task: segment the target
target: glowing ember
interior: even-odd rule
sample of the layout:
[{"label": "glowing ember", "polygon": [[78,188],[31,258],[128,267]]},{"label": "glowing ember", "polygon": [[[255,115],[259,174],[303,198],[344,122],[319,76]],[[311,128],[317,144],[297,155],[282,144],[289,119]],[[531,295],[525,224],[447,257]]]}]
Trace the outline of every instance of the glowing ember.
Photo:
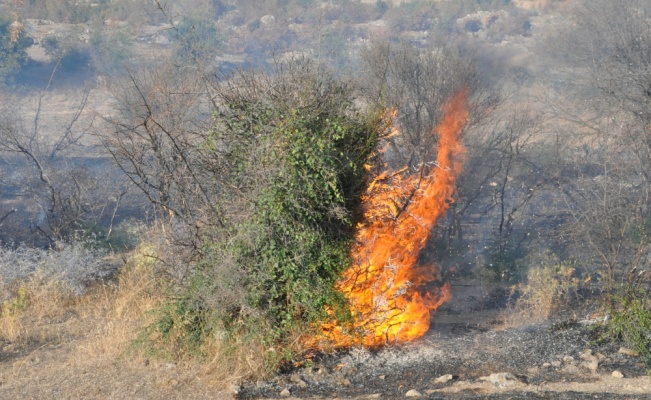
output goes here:
[{"label": "glowing ember", "polygon": [[[345,272],[337,287],[347,298],[354,320],[348,325],[326,324],[322,325],[323,339],[337,347],[346,347],[356,344],[362,344],[369,347],[412,340],[421,336],[429,329],[430,313],[450,298],[449,285],[427,292],[426,285],[439,279],[438,269],[435,265],[418,266],[417,261],[419,253],[425,246],[436,221],[448,209],[454,189],[455,180],[461,169],[465,152],[460,136],[469,116],[465,102],[467,94],[465,90],[452,97],[446,105],[444,119],[433,131],[440,137],[437,144],[437,161],[431,165],[423,165],[417,174],[405,175],[409,168],[379,174],[370,185],[363,199],[364,209],[364,222],[357,227],[356,242],[352,250],[354,265]],[[389,119],[393,123],[394,113]]]}]

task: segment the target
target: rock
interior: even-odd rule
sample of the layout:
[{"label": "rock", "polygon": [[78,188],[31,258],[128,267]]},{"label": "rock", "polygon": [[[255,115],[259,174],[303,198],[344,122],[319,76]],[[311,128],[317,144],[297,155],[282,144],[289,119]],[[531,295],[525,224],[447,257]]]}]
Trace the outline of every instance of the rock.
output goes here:
[{"label": "rock", "polygon": [[619,379],[623,378],[625,376],[619,371],[616,370],[611,373],[612,377]]},{"label": "rock", "polygon": [[378,379],[379,378],[381,380],[385,380],[386,376],[387,375],[382,374],[384,375],[379,375]]},{"label": "rock", "polygon": [[454,377],[452,374],[446,374],[434,379],[433,382],[436,383],[446,383],[451,380],[455,378]]},{"label": "rock", "polygon": [[539,374],[540,372],[540,371],[538,367],[532,367],[527,369],[527,373],[532,376],[535,376]]},{"label": "rock", "polygon": [[161,34],[154,36],[154,43],[161,45],[168,45],[171,43],[170,39],[166,36]]},{"label": "rock", "polygon": [[496,373],[492,374],[487,377],[481,377],[478,379],[489,382],[496,386],[501,388],[514,386],[521,383],[513,374],[506,372]]},{"label": "rock", "polygon": [[348,379],[343,379],[341,382],[341,383],[343,386],[347,386],[351,385],[351,381]]},{"label": "rock", "polygon": [[574,357],[570,356],[564,356],[563,358],[563,362],[566,363],[573,363],[574,361]]},{"label": "rock", "polygon": [[585,351],[579,356],[585,361],[590,362],[594,361],[598,361],[598,357],[592,354],[592,351],[589,349]]},{"label": "rock", "polygon": [[554,361],[552,361],[551,364],[553,367],[559,367],[561,366],[561,362],[556,360]]},{"label": "rock", "polygon": [[301,388],[305,388],[309,385],[304,381],[302,380],[298,380],[300,381],[296,382],[296,385]]},{"label": "rock", "polygon": [[302,381],[301,377],[297,374],[292,374],[290,378],[290,382],[294,383],[298,383],[298,382]]},{"label": "rock", "polygon": [[544,369],[547,369],[551,367],[551,364],[547,362],[543,363],[541,367]]},{"label": "rock", "polygon": [[599,365],[599,361],[595,358],[594,360],[585,361],[581,363],[581,367],[585,368],[592,371],[596,371],[597,370]]},{"label": "rock", "polygon": [[288,388],[284,388],[280,393],[280,396],[283,397],[290,397],[291,395],[291,393],[289,389]]},{"label": "rock", "polygon": [[410,397],[414,398],[418,397],[422,397],[422,394],[418,391],[414,389],[410,389],[405,395],[406,397]]},{"label": "rock", "polygon": [[623,355],[633,357],[637,357],[639,356],[639,352],[623,347],[619,347],[621,348],[618,351],[618,353]]},{"label": "rock", "polygon": [[581,373],[580,369],[575,365],[573,364],[568,364],[562,369],[563,373],[574,375],[577,375]]},{"label": "rock", "polygon": [[595,355],[599,361],[601,361],[605,359],[607,357],[603,354],[598,352],[596,353],[595,354]]},{"label": "rock", "polygon": [[272,25],[275,21],[275,17],[272,15],[266,15],[260,18],[260,22],[265,25]]}]

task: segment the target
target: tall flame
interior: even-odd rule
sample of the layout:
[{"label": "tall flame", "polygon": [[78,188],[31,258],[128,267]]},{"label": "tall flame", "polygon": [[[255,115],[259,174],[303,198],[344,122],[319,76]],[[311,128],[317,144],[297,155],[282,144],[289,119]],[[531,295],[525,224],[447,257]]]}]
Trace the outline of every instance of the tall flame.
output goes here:
[{"label": "tall flame", "polygon": [[445,106],[443,121],[433,130],[438,136],[436,161],[433,165],[424,164],[416,174],[406,175],[408,168],[380,173],[371,183],[363,199],[364,221],[357,226],[356,243],[352,249],[353,264],[344,274],[336,288],[347,298],[353,318],[350,324],[328,323],[322,325],[322,338],[336,347],[347,347],[356,344],[372,347],[385,344],[409,341],[421,336],[429,329],[431,313],[450,298],[449,284],[445,284],[440,288],[427,290],[427,283],[439,280],[439,269],[433,265],[418,265],[418,256],[426,244],[437,219],[445,213],[451,203],[456,178],[462,167],[465,150],[461,142],[461,133],[468,119],[468,111],[466,105],[467,90],[463,90],[452,97]]}]

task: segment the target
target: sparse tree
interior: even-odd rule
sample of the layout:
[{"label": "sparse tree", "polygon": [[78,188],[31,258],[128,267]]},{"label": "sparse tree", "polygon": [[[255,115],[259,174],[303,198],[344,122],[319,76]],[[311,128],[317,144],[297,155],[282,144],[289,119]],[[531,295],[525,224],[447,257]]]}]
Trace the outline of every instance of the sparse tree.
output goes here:
[{"label": "sparse tree", "polygon": [[[482,93],[483,84],[471,58],[446,47],[423,50],[412,47],[405,43],[398,45],[375,43],[362,54],[366,75],[364,94],[369,104],[383,104],[390,107],[396,107],[398,114],[397,124],[401,130],[401,142],[392,144],[393,155],[399,158],[398,162],[414,169],[428,158],[425,152],[433,147],[427,142],[432,140],[431,130],[439,123],[444,103],[456,92],[465,89],[470,91],[472,102],[485,101],[486,92]],[[477,103],[471,107],[474,117],[478,117],[481,109],[487,105]]]},{"label": "sparse tree", "polygon": [[575,23],[565,34],[566,51],[565,58],[575,69],[578,84],[571,108],[548,100],[548,107],[561,124],[572,127],[573,149],[568,159],[573,165],[571,172],[573,178],[563,181],[567,212],[569,216],[568,237],[575,241],[577,249],[591,249],[597,263],[603,267],[602,274],[607,287],[611,289],[620,283],[632,281],[647,266],[648,228],[651,187],[651,106],[651,19],[651,6],[647,1],[598,0],[578,2],[572,16]]},{"label": "sparse tree", "polygon": [[[26,28],[23,22],[18,18],[18,14],[12,13],[6,5],[0,5],[0,85],[9,74],[18,70],[27,59],[26,49],[32,44],[32,40],[27,34]],[[11,18],[12,14],[16,18]]]},{"label": "sparse tree", "polygon": [[109,189],[101,184],[111,181],[106,178],[110,172],[97,176],[90,172],[88,163],[74,157],[82,152],[81,148],[88,150],[87,143],[84,143],[93,126],[94,118],[87,110],[89,91],[82,92],[76,108],[70,117],[60,119],[46,114],[50,98],[47,90],[28,100],[21,100],[16,96],[5,95],[0,116],[0,152],[7,163],[14,166],[16,171],[10,181],[21,189],[20,196],[28,200],[25,205],[32,208],[36,215],[30,223],[30,229],[47,237],[50,245],[61,239],[68,240],[74,235],[75,231],[96,220],[98,210],[104,206],[107,199],[99,193],[107,195]]},{"label": "sparse tree", "polygon": [[[184,232],[177,239],[192,247],[199,247],[201,239],[198,230],[209,220],[213,223],[219,223],[221,213],[215,199],[215,182],[203,165],[202,145],[206,142],[212,122],[211,115],[210,94],[206,92],[201,78],[192,68],[188,72],[169,63],[162,67],[129,71],[121,83],[116,83],[110,88],[118,113],[105,118],[110,133],[103,136],[104,145],[122,171],[147,197],[156,210],[157,219],[168,233],[172,233],[172,224]],[[169,75],[176,76],[173,81],[168,80]],[[187,228],[194,232],[188,235]]]}]

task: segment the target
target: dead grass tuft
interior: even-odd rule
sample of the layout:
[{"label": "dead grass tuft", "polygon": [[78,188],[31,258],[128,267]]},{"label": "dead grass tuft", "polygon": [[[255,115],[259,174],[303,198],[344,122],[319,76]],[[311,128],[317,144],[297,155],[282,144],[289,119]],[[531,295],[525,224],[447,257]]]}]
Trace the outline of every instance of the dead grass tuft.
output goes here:
[{"label": "dead grass tuft", "polygon": [[86,340],[80,345],[78,354],[80,361],[87,360],[108,359],[113,360],[124,354],[130,345],[137,337],[140,330],[150,322],[149,312],[158,306],[165,299],[155,290],[157,285],[151,272],[140,269],[133,269],[123,272],[119,277],[117,285],[97,287],[78,300],[76,308],[80,318],[89,329],[86,335]]},{"label": "dead grass tuft", "polygon": [[73,301],[74,295],[66,291],[61,283],[57,281],[44,279],[41,274],[33,274],[28,279],[16,282],[9,287],[4,287],[5,293],[4,300],[0,305],[0,339],[14,344],[18,346],[29,347],[58,340],[63,333],[60,326],[68,308]]},{"label": "dead grass tuft", "polygon": [[544,256],[549,265],[530,265],[527,275],[526,281],[512,287],[511,296],[514,300],[503,314],[504,323],[507,327],[520,326],[524,324],[537,323],[547,320],[565,304],[569,301],[572,294],[576,293],[579,283],[579,279],[575,277],[576,271],[574,264],[567,262],[559,262],[554,256]]},{"label": "dead grass tuft", "polygon": [[150,264],[139,262],[138,253],[134,252],[130,261],[125,266],[115,282],[93,286],[82,294],[50,276],[46,277],[37,272],[24,279],[15,281],[9,286],[3,286],[3,297],[4,301],[0,302],[0,341],[11,344],[14,349],[21,351],[29,351],[40,346],[73,340],[78,342],[75,358],[80,361],[89,360],[96,362],[97,358],[115,359],[123,354],[136,337],[141,328],[148,322],[147,313],[162,302],[163,298],[154,278],[154,271]]},{"label": "dead grass tuft", "polygon": [[255,380],[269,378],[268,371],[265,365],[265,353],[268,349],[264,348],[261,343],[249,342],[245,343],[227,343],[223,341],[217,340],[212,345],[207,348],[209,354],[212,354],[212,359],[207,364],[205,370],[206,375],[212,383],[222,388],[227,389],[233,385],[238,386],[242,380],[251,378]]}]

